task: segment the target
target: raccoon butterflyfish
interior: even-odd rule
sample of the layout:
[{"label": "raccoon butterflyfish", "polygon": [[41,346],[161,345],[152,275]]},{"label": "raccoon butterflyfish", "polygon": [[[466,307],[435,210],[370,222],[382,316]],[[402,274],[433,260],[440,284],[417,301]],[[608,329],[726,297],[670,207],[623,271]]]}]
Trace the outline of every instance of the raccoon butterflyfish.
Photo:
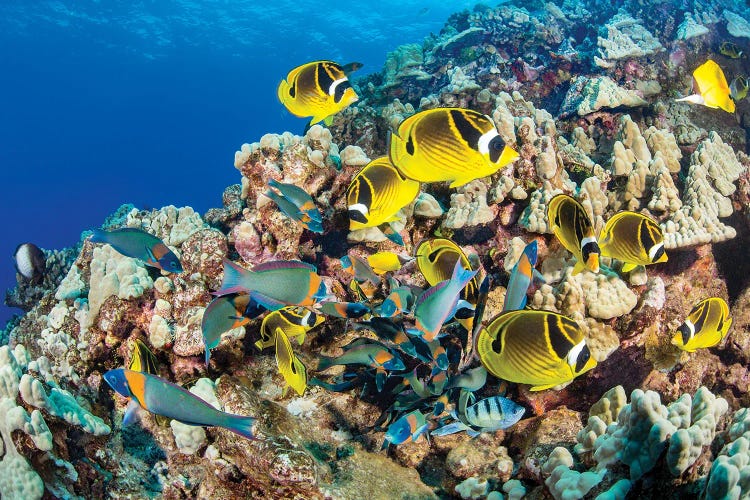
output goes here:
[{"label": "raccoon butterflyfish", "polygon": [[456,312],[462,289],[475,277],[477,271],[464,269],[461,260],[456,260],[451,278],[440,282],[423,292],[416,300],[413,314],[415,318],[416,329],[422,333],[428,342],[434,340],[439,333],[445,321],[452,317]]},{"label": "raccoon butterflyfish", "polygon": [[153,375],[157,375],[156,358],[152,351],[140,339],[136,339],[133,346],[131,357],[128,367],[129,370],[145,372]]},{"label": "raccoon butterflyfish", "polygon": [[639,213],[627,211],[617,213],[607,221],[600,235],[600,247],[602,255],[614,258],[623,262],[622,272],[629,272],[639,265],[647,265],[657,263],[666,262],[668,258],[664,248],[663,235],[662,231],[658,224],[650,218]]},{"label": "raccoon butterflyfish", "polygon": [[541,276],[535,268],[537,257],[537,241],[534,240],[526,245],[519,259],[511,271],[503,306],[503,311],[524,309],[527,301],[527,291],[535,276],[542,280]]},{"label": "raccoon butterflyfish", "polygon": [[254,343],[259,350],[274,346],[276,341],[274,335],[277,329],[282,329],[288,338],[296,337],[298,343],[303,345],[307,333],[324,321],[324,317],[321,315],[302,307],[289,306],[278,310],[269,312],[264,318],[261,324],[260,331],[260,339]]},{"label": "raccoon butterflyfish", "polygon": [[476,346],[480,360],[490,373],[507,381],[531,385],[531,391],[545,390],[571,381],[576,377],[596,366],[596,362],[592,356],[580,327],[571,319],[553,312],[533,310],[516,310],[502,313],[479,333]]},{"label": "raccoon butterflyfish", "polygon": [[730,95],[735,102],[735,103],[747,97],[748,91],[750,85],[746,77],[742,76],[738,76],[733,79],[730,85]]},{"label": "raccoon butterflyfish", "polygon": [[594,231],[592,223],[587,213],[581,204],[569,195],[557,194],[550,202],[547,208],[547,217],[552,230],[565,248],[573,254],[577,261],[571,274],[577,274],[586,269],[595,273],[599,272],[599,263],[600,249]]},{"label": "raccoon butterflyfish", "polygon": [[451,181],[450,187],[458,187],[475,179],[489,176],[518,157],[518,153],[506,144],[498,133],[494,123],[490,117],[469,109],[453,108],[437,108],[419,112],[405,119],[399,126],[397,132],[391,134],[389,153],[390,160],[405,176],[416,181],[425,182]]},{"label": "raccoon butterflyfish", "polygon": [[183,269],[178,257],[164,244],[162,240],[140,229],[127,227],[110,231],[95,229],[90,239],[91,242],[108,244],[121,254],[130,257],[140,259],[147,265],[161,269],[168,272],[181,273]]},{"label": "raccoon butterflyfish", "polygon": [[15,265],[16,269],[21,276],[32,283],[37,284],[42,281],[46,267],[46,259],[42,250],[32,243],[23,243],[18,246],[14,253]]},{"label": "raccoon butterflyfish", "polygon": [[221,287],[215,294],[220,295],[226,295],[232,293],[249,293],[252,299],[269,310],[277,310],[287,305],[311,306],[327,295],[327,289],[321,278],[316,272],[315,266],[297,260],[279,261],[271,261],[256,265],[252,270],[245,269],[231,261],[224,259],[224,276]]},{"label": "raccoon butterflyfish", "polygon": [[212,349],[218,346],[222,334],[235,328],[246,325],[251,320],[244,314],[251,300],[249,295],[234,295],[234,294],[214,298],[204,311],[201,323],[202,334],[204,343],[206,365],[208,366]]},{"label": "raccoon butterflyfish", "polygon": [[[379,227],[388,236],[393,233],[390,223],[400,219],[395,215],[405,206],[412,202],[419,195],[420,182],[406,178],[392,165],[387,157],[381,157],[372,161],[359,172],[353,179],[347,190],[348,213],[350,221],[350,231],[370,227]],[[402,241],[391,240],[402,245]]]},{"label": "raccoon butterflyfish", "polygon": [[699,302],[690,312],[687,317],[673,337],[671,342],[679,348],[688,352],[693,352],[699,348],[707,348],[717,345],[727,334],[732,322],[727,304],[722,298],[712,297]]},{"label": "raccoon butterflyfish", "polygon": [[384,274],[387,272],[399,271],[403,265],[413,260],[413,258],[411,257],[400,255],[393,252],[386,251],[382,251],[368,256],[367,260],[375,274]]},{"label": "raccoon butterflyfish", "polygon": [[[425,278],[429,285],[433,286],[440,282],[451,278],[456,261],[460,260],[464,269],[469,270],[478,270],[479,265],[472,265],[471,261],[459,246],[451,240],[443,238],[423,240],[416,248],[415,253],[417,267]],[[462,291],[461,298],[475,306],[480,282],[478,272]]]},{"label": "raccoon butterflyfish", "polygon": [[284,389],[282,395],[290,386],[299,396],[303,395],[307,385],[307,374],[305,366],[293,352],[290,342],[282,328],[276,328],[274,336],[275,338],[275,355],[278,369],[285,380],[287,385]]},{"label": "raccoon butterflyfish", "polygon": [[352,87],[347,76],[347,68],[354,70],[362,66],[357,62],[343,67],[333,61],[315,61],[297,67],[291,70],[285,79],[279,85],[277,92],[278,97],[282,104],[294,115],[300,117],[311,117],[309,125],[322,121],[329,126],[332,122],[332,115],[347,107],[358,100],[358,96]]},{"label": "raccoon butterflyfish", "polygon": [[731,113],[735,113],[735,104],[730,95],[730,90],[724,74],[720,66],[714,61],[709,59],[703,64],[694,70],[693,75],[694,81],[698,88],[698,93],[675,100],[679,102],[683,101],[706,106],[712,108],[720,108],[727,112]]},{"label": "raccoon butterflyfish", "polygon": [[124,426],[133,422],[137,416],[137,408],[142,408],[154,414],[177,420],[188,425],[223,427],[241,436],[251,439],[256,439],[251,431],[256,418],[231,414],[221,411],[189,391],[160,377],[143,372],[121,368],[107,371],[103,376],[106,382],[119,394],[131,399],[122,422]]},{"label": "raccoon butterflyfish", "polygon": [[719,48],[719,52],[723,55],[729,58],[734,59],[738,59],[744,56],[744,52],[736,43],[725,41],[720,44]]}]

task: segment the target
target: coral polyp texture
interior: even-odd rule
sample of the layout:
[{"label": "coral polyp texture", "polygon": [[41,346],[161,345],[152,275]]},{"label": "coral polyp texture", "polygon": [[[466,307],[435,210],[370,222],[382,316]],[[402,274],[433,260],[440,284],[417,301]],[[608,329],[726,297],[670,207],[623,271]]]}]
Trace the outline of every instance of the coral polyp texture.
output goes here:
[{"label": "coral polyp texture", "polygon": [[[390,52],[381,71],[350,80],[361,100],[336,113],[330,126],[312,125],[302,136],[287,132],[251,138],[234,153],[237,182],[221,193],[223,204],[200,215],[190,207],[141,210],[127,204],[101,224],[104,230],[130,228],[149,232],[180,259],[182,273],[164,271],[90,239],[87,231],[73,248],[46,253],[44,280],[34,283],[22,278],[5,299],[26,312],[8,324],[0,348],[0,493],[3,498],[79,497],[298,498],[746,498],[750,493],[750,286],[749,238],[750,158],[745,154],[747,102],[735,94],[736,114],[674,99],[691,94],[693,71],[712,56],[730,81],[744,75],[745,59],[718,55],[722,41],[748,48],[750,8],[732,1],[606,2],[584,0],[519,6],[510,2],[453,14],[440,33]],[[388,157],[390,138],[406,118],[437,107],[468,108],[490,118],[497,128],[486,137],[460,121],[461,134],[509,147],[519,156],[492,174],[453,188],[442,182],[421,182],[418,194],[382,225],[350,230],[350,219],[369,207],[348,205],[347,190],[353,179],[372,159]],[[501,314],[514,267],[532,239],[537,245],[536,265],[524,270],[528,283],[527,309],[551,311],[537,335],[550,348],[519,348],[530,367],[549,359],[567,374],[553,389],[538,391],[488,375],[472,351],[473,337]],[[178,385],[216,410],[255,418],[252,440],[238,437],[229,426],[202,427],[141,410],[139,423],[124,425],[128,399],[110,390],[105,374],[133,363],[141,343],[154,353],[151,375]],[[732,325],[716,346],[685,352],[671,342],[677,333],[687,338],[706,326],[685,321],[697,303],[712,296],[727,301]],[[470,426],[480,418],[507,418],[495,397],[501,395],[524,409],[522,420],[506,428]],[[550,220],[549,204],[562,193],[581,205],[574,221]],[[283,310],[297,334],[262,330],[267,308]],[[623,229],[604,245],[601,231],[626,210],[643,223]],[[573,235],[590,225],[594,236],[579,235],[575,256],[553,232],[568,222]],[[382,276],[361,264],[376,253],[393,264]],[[239,309],[217,319],[212,315],[217,294]],[[210,348],[203,333],[213,320],[227,329]],[[308,281],[273,282],[278,271],[303,272]],[[277,288],[307,294],[305,303],[279,300]],[[598,273],[575,265],[592,251],[599,259]],[[458,294],[442,280],[468,275],[468,286]],[[443,239],[428,256],[418,254],[421,241]],[[618,258],[628,252],[641,257],[635,266]],[[507,337],[489,341],[498,357]]]}]

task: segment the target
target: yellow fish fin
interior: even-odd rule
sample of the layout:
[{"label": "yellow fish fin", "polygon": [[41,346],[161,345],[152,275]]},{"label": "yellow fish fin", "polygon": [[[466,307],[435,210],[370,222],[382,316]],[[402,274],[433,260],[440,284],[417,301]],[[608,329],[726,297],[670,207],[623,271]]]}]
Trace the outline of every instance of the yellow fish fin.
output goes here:
[{"label": "yellow fish fin", "polygon": [[557,382],[559,383],[555,383],[537,386],[532,386],[530,389],[531,392],[535,392],[549,389],[555,387],[564,382]]},{"label": "yellow fish fin", "polygon": [[725,322],[725,325],[723,329],[722,330],[722,337],[726,335],[728,331],[732,324],[732,320],[731,318],[727,318]]},{"label": "yellow fish fin", "polygon": [[329,115],[323,119],[323,123],[327,126],[331,126],[334,120],[334,115]]},{"label": "yellow fish fin", "polygon": [[576,263],[571,274],[574,276],[578,274],[586,269],[586,264],[580,261],[576,261]]},{"label": "yellow fish fin", "polygon": [[622,270],[623,273],[629,272],[633,270],[637,267],[638,267],[638,264],[628,263],[623,263]]}]

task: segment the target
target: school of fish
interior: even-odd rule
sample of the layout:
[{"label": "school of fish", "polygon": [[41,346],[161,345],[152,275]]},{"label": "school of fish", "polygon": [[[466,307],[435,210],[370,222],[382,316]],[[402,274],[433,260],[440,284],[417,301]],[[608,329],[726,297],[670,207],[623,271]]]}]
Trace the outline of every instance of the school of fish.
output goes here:
[{"label": "school of fish", "polygon": [[[356,251],[340,256],[338,264],[348,279],[349,301],[342,301],[332,295],[314,265],[294,259],[262,262],[249,269],[225,258],[223,281],[203,313],[202,328],[206,366],[210,366],[226,332],[249,325],[262,316],[254,337],[257,350],[274,349],[279,373],[287,388],[302,396],[311,384],[336,392],[355,388],[381,398],[385,407],[372,429],[385,432],[384,448],[430,436],[464,431],[473,436],[510,427],[522,418],[527,409],[500,394],[477,399],[489,376],[540,391],[565,385],[597,366],[582,328],[575,320],[551,311],[526,309],[528,293],[544,279],[537,269],[538,240],[530,239],[512,268],[506,269],[507,287],[501,314],[485,322],[485,300],[493,282],[476,254],[468,254],[450,238],[434,237],[419,242],[410,253],[382,251],[361,257]],[[353,178],[345,194],[349,230],[376,227],[400,247],[405,243],[393,224],[406,216],[401,210],[415,200],[423,183],[448,182],[451,189],[493,174],[519,157],[519,153],[504,141],[491,118],[468,108],[439,108],[420,111],[402,121],[390,135],[387,154],[368,163]],[[622,210],[608,219],[598,235],[584,206],[572,196],[560,193],[549,202],[546,215],[554,236],[576,261],[572,273],[598,273],[605,263],[618,273],[628,273],[640,266],[658,265],[668,260],[660,225],[644,214]],[[103,377],[113,390],[130,401],[122,424],[132,423],[140,410],[191,425],[222,427],[252,440],[255,418],[222,412],[188,391],[159,376],[158,361],[141,339],[136,339],[127,368],[110,369]],[[335,115],[360,98],[347,76],[362,65],[315,61],[292,69],[278,87],[278,100],[294,115],[330,125]],[[687,313],[672,339],[675,348],[689,352],[717,345],[728,333],[732,323],[725,300],[707,296]],[[166,273],[182,273],[180,258],[163,241],[137,227],[93,231],[90,242],[110,245],[116,251]],[[720,66],[710,59],[693,71],[697,93],[677,100],[735,112],[735,102],[747,96],[748,80],[740,74],[729,85]],[[333,224],[303,187],[268,178],[266,195],[290,221],[317,235]],[[353,330],[370,333],[313,360],[299,357],[292,344],[304,344],[307,334],[325,322],[343,322]],[[39,280],[44,268],[44,253],[30,243],[16,250],[16,268],[25,279]],[[425,288],[398,281],[392,274],[406,268],[423,277]],[[729,59],[745,57],[736,45],[724,42],[718,52]],[[325,373],[333,366],[345,367],[332,377]]]}]

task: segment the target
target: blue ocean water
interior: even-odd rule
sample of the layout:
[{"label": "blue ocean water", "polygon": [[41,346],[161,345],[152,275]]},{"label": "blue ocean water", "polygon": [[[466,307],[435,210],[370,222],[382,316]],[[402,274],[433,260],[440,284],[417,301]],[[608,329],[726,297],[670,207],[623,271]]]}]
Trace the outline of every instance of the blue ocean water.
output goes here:
[{"label": "blue ocean water", "polygon": [[[223,189],[241,178],[233,166],[234,153],[243,142],[257,141],[263,133],[289,131],[301,133],[307,121],[290,116],[276,99],[276,86],[292,67],[311,60],[330,59],[343,63],[358,61],[365,64],[359,76],[381,70],[387,53],[403,43],[418,43],[431,32],[438,32],[450,13],[473,6],[475,1],[420,1],[374,0],[370,2],[250,1],[239,0],[102,2],[98,0],[4,1],[0,3],[0,140],[1,210],[6,224],[0,246],[0,290],[16,285],[12,256],[17,245],[28,240],[47,250],[76,244],[82,231],[100,225],[106,216],[125,202],[141,208],[190,205],[200,212],[220,204]],[[19,311],[0,306],[0,324]]]}]

